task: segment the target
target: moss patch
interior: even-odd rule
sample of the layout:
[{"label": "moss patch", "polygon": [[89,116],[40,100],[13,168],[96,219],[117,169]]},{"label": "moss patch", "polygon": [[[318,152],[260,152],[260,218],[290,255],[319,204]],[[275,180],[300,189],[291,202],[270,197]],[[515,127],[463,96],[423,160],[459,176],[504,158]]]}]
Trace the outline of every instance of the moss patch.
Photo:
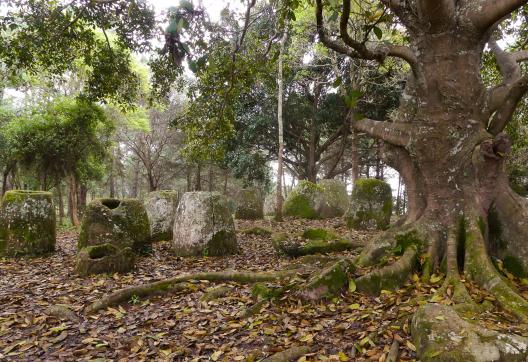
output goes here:
[{"label": "moss patch", "polygon": [[352,249],[358,246],[349,241],[340,237],[325,229],[307,229],[301,234],[295,234],[291,235],[284,233],[277,233],[272,235],[272,242],[274,247],[279,254],[291,257],[299,257],[307,255],[333,253]]},{"label": "moss patch", "polygon": [[250,228],[242,230],[241,233],[244,234],[249,235],[253,235],[267,237],[271,236],[273,232],[269,229],[263,227],[255,226]]},{"label": "moss patch", "polygon": [[252,188],[243,189],[238,192],[236,199],[236,205],[235,218],[240,219],[251,220],[262,219],[264,215],[263,212],[263,200],[261,194],[258,189]]},{"label": "moss patch", "polygon": [[54,251],[55,247],[56,234],[55,211],[52,200],[52,194],[48,192],[34,191],[10,190],[4,195],[0,209],[0,256],[23,256],[21,255],[34,256],[44,254]]},{"label": "moss patch", "polygon": [[375,229],[382,230],[387,229],[390,223],[390,219],[392,212],[392,191],[390,185],[381,180],[375,179],[360,179],[356,181],[352,196],[350,207],[345,216],[347,227],[355,229]]},{"label": "moss patch", "polygon": [[318,300],[322,298],[331,298],[341,291],[344,287],[348,285],[349,279],[349,274],[353,272],[354,268],[353,264],[347,260],[343,259],[326,268],[320,273],[308,281],[305,286],[301,287],[300,293],[299,293],[302,298],[308,300]]},{"label": "moss patch", "polygon": [[150,225],[147,213],[144,207],[140,201],[135,199],[96,199],[87,206],[81,227],[78,243],[78,248],[81,249],[87,246],[109,243],[119,248],[129,247],[136,252],[147,252],[150,248],[151,239],[150,236]]}]

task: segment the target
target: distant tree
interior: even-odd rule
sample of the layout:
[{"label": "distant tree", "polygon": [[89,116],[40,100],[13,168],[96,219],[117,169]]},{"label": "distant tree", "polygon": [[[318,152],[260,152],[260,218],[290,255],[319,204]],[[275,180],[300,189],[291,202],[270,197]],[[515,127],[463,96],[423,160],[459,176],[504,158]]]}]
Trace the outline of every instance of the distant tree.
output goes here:
[{"label": "distant tree", "polygon": [[71,208],[70,218],[74,226],[79,224],[77,203],[79,198],[79,186],[85,184],[90,180],[99,179],[103,176],[105,162],[114,126],[107,118],[102,108],[90,102],[77,99],[65,98],[58,99],[51,103],[42,111],[37,110],[14,118],[7,126],[5,133],[14,158],[20,166],[33,171],[41,189],[48,189],[56,185],[57,181],[65,179],[68,185]]}]

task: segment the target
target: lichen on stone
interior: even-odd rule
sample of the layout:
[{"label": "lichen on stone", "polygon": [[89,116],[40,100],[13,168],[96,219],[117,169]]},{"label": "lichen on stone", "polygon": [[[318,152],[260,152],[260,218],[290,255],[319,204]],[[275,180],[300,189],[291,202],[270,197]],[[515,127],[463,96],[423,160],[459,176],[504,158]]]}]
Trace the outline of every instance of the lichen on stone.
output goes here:
[{"label": "lichen on stone", "polygon": [[254,188],[247,188],[239,190],[236,196],[236,206],[235,217],[236,219],[251,220],[262,219],[264,215],[263,212],[263,201],[261,193],[258,189]]},{"label": "lichen on stone", "polygon": [[78,242],[78,250],[88,246],[110,243],[118,248],[130,247],[136,253],[146,252],[151,248],[150,225],[147,213],[142,203],[136,199],[94,199],[86,208],[84,217],[81,226]]},{"label": "lichen on stone", "polygon": [[56,239],[55,211],[52,199],[52,195],[50,192],[17,190],[6,191],[0,207],[0,256],[20,256],[24,255],[33,256],[48,253],[54,251]]},{"label": "lichen on stone", "polygon": [[283,213],[287,216],[291,216],[309,219],[320,219],[337,217],[343,215],[346,209],[348,202],[348,195],[344,184],[337,180],[322,180],[318,185],[305,180],[301,180],[297,186],[289,193],[285,201]]},{"label": "lichen on stone", "polygon": [[133,269],[135,261],[135,255],[130,247],[119,248],[109,243],[106,243],[84,247],[78,252],[76,266],[76,271],[80,276],[85,276],[93,274],[112,273],[122,273],[127,272]]},{"label": "lichen on stone", "polygon": [[161,190],[148,193],[144,199],[145,208],[149,219],[151,236],[151,241],[172,240],[173,228],[175,213],[179,201],[180,195],[179,191],[169,190]]},{"label": "lichen on stone", "polygon": [[228,204],[227,198],[219,193],[215,192],[187,192],[182,196],[176,212],[175,223],[173,229],[173,252],[179,256],[220,256],[234,254],[238,252],[234,223]]},{"label": "lichen on stone", "polygon": [[385,230],[389,227],[392,210],[392,191],[390,185],[381,180],[375,179],[360,179],[356,181],[353,191],[349,208],[345,215],[345,218],[348,228],[364,230],[369,229]]}]

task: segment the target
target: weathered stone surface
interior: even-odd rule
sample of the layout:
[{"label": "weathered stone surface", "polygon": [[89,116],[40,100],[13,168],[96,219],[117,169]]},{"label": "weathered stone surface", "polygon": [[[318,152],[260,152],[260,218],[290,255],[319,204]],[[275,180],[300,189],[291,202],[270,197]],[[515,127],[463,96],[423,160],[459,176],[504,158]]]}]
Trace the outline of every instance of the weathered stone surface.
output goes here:
[{"label": "weathered stone surface", "polygon": [[52,194],[49,192],[13,190],[5,193],[3,197],[0,212],[0,256],[38,255],[54,251],[56,238],[55,211],[52,200]]},{"label": "weathered stone surface", "polygon": [[145,208],[149,219],[151,236],[151,241],[171,240],[173,233],[174,218],[176,209],[179,201],[180,195],[179,191],[166,190],[149,192],[145,197],[144,202]]},{"label": "weathered stone surface", "polygon": [[316,198],[315,203],[315,209],[319,218],[329,218],[340,217],[344,215],[349,205],[349,197],[344,183],[338,180],[332,179],[322,179],[317,186],[321,187],[323,192],[320,198]]},{"label": "weathered stone surface", "polygon": [[135,259],[135,255],[130,247],[119,248],[109,243],[105,243],[97,245],[88,246],[80,250],[77,256],[76,272],[80,275],[85,276],[93,274],[120,272],[122,273],[130,271],[134,267]]},{"label": "weathered stone surface", "polygon": [[142,203],[136,199],[95,199],[86,208],[85,215],[82,222],[78,243],[78,250],[88,246],[110,243],[120,249],[127,247],[131,248],[135,252],[143,252],[150,249],[150,227],[147,213]]},{"label": "weathered stone surface", "polygon": [[417,348],[418,357],[422,361],[445,361],[486,362],[499,361],[508,362],[525,361],[528,355],[528,339],[520,336],[500,333],[479,326],[462,319],[453,308],[439,304],[426,304],[418,309],[413,318],[411,329],[414,344]]},{"label": "weathered stone surface", "polygon": [[228,207],[228,201],[226,197],[216,192],[188,192],[183,194],[177,209],[173,231],[173,250],[176,255],[185,256],[218,256],[234,254],[238,251],[235,229],[233,219]]},{"label": "weathered stone surface", "polygon": [[322,180],[318,185],[303,179],[289,194],[285,201],[283,211],[284,215],[310,219],[325,218],[329,218],[341,216],[345,213],[348,202],[348,196],[344,184],[337,180]]},{"label": "weathered stone surface", "polygon": [[265,196],[263,208],[264,216],[274,216],[276,212],[276,198],[277,196],[275,192],[269,194]]},{"label": "weathered stone surface", "polygon": [[381,180],[375,179],[360,179],[356,181],[351,200],[350,206],[345,216],[348,227],[361,230],[372,229],[384,230],[389,227],[392,210],[392,191],[390,185]]},{"label": "weathered stone surface", "polygon": [[261,194],[259,190],[255,188],[240,189],[236,196],[236,205],[235,218],[249,220],[262,219],[264,215],[263,214],[263,202]]}]

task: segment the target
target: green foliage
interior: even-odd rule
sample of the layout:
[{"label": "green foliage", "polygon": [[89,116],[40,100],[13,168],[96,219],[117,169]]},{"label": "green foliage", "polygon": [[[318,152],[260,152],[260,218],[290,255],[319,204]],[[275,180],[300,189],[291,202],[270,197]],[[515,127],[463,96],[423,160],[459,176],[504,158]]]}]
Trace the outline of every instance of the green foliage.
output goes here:
[{"label": "green foliage", "polygon": [[137,0],[95,1],[74,0],[67,3],[44,0],[7,0],[5,6],[6,13],[0,24],[0,61],[5,65],[7,74],[17,74],[21,72],[32,74],[44,73],[50,76],[61,76],[78,70],[79,64],[83,64],[86,78],[84,83],[83,96],[92,101],[106,101],[110,100],[126,105],[132,104],[137,95],[139,82],[138,76],[132,69],[130,51],[145,51],[150,47],[149,41],[153,36],[156,28],[153,9],[145,2]]},{"label": "green foliage", "polygon": [[68,175],[73,174],[81,181],[85,181],[102,178],[104,171],[103,166],[113,129],[113,125],[108,121],[102,108],[85,100],[64,98],[51,103],[43,110],[34,110],[30,113],[24,114],[12,119],[5,129],[5,135],[14,159],[27,168],[34,169],[40,180],[49,182],[59,180]]}]

